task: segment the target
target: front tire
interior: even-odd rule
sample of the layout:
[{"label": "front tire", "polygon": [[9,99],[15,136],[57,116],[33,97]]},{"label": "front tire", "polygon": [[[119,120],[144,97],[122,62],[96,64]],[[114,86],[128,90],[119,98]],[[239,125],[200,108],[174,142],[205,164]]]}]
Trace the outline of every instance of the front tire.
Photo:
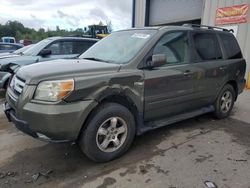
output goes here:
[{"label": "front tire", "polygon": [[214,107],[215,105],[215,109],[214,114],[216,118],[220,119],[227,118],[230,114],[234,105],[235,100],[236,96],[236,93],[234,89],[231,85],[228,84],[224,86],[217,98]]},{"label": "front tire", "polygon": [[79,144],[83,152],[92,160],[96,162],[105,162],[110,161],[120,156],[128,150],[132,143],[135,135],[135,122],[133,114],[125,107],[119,104],[115,103],[105,103],[100,106],[90,117],[86,125],[86,127],[83,131],[80,138]]}]

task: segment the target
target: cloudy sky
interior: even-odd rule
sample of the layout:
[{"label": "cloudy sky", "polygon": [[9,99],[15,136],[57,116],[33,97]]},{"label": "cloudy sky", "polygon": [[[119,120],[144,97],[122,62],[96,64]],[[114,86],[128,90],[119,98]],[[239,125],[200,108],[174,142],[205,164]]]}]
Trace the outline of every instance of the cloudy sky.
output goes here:
[{"label": "cloudy sky", "polygon": [[104,23],[107,21],[112,21],[113,29],[116,30],[123,29],[131,27],[132,15],[132,0],[0,0],[1,7],[0,14],[0,23],[3,24],[10,20],[17,20],[24,24],[25,26],[37,29],[42,28],[46,28],[55,29],[57,25],[62,29],[71,29],[82,28],[85,26],[92,24],[98,24],[100,20]]}]

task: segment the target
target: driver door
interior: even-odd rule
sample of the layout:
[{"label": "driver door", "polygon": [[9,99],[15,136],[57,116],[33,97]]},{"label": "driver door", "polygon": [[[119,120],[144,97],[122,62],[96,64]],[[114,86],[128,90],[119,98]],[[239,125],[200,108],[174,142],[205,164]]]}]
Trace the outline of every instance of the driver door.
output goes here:
[{"label": "driver door", "polygon": [[161,119],[165,116],[166,117],[173,116],[184,112],[188,112],[196,107],[193,103],[194,99],[194,81],[196,77],[196,72],[195,68],[190,61],[190,51],[189,32],[184,31],[167,32],[157,43],[151,51],[152,55],[162,54],[166,54],[166,62],[163,66],[155,68],[149,69],[144,69],[145,79],[144,86],[145,90],[144,92],[145,100],[144,117],[145,121]]}]

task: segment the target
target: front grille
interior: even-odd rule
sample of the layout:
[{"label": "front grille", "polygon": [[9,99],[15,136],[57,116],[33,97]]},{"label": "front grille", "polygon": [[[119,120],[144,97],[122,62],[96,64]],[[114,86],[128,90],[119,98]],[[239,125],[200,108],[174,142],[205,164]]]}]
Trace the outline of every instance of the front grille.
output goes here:
[{"label": "front grille", "polygon": [[22,92],[23,89],[25,85],[25,81],[19,78],[15,75],[14,75],[10,83],[10,87],[13,92],[17,95],[19,96]]}]

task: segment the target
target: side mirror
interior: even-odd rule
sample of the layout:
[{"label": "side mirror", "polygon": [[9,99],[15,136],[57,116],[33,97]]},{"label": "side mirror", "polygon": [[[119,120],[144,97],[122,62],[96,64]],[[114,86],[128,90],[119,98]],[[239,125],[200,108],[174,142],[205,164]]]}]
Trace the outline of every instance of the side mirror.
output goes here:
[{"label": "side mirror", "polygon": [[52,53],[50,49],[42,49],[39,54],[39,55],[43,57],[51,55],[51,53]]},{"label": "side mirror", "polygon": [[152,60],[148,62],[148,66],[151,68],[160,67],[166,64],[166,55],[164,54],[157,54],[152,56]]}]

